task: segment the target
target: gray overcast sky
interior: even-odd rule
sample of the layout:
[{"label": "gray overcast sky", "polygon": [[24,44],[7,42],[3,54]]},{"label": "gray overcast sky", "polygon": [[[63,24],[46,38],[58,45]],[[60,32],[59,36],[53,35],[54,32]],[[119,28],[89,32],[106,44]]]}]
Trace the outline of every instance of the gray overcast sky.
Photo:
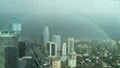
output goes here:
[{"label": "gray overcast sky", "polygon": [[120,12],[120,1],[118,0],[0,0],[0,12],[3,13],[25,13],[25,12],[29,13],[27,12],[32,13],[38,13],[43,12],[50,13],[52,12],[56,13],[54,12],[58,13],[62,12],[66,13],[70,12],[74,13],[72,12],[85,13],[106,13],[104,14],[109,13],[120,13],[119,10]]},{"label": "gray overcast sky", "polygon": [[[91,22],[96,24],[105,30],[112,35],[114,35],[119,36],[120,34],[118,30],[120,29],[120,0],[0,0],[0,22],[1,24],[9,21],[5,21],[7,20],[12,16],[20,16],[22,20],[22,21],[27,32],[30,28],[34,28],[32,32],[32,29],[31,32],[35,34],[36,33],[38,33],[34,31],[42,26],[43,22],[42,20],[46,18],[50,17],[50,19],[52,14],[53,18],[53,19],[60,16],[61,18],[66,17],[70,19],[75,18],[84,20],[84,22],[80,20],[76,20],[80,23],[79,25],[81,25],[76,27],[76,29],[78,29],[77,27],[81,27],[83,29],[81,26],[82,24],[80,24],[86,22],[86,20],[91,20]],[[59,26],[61,25],[55,22],[55,21],[50,23],[48,20],[49,23],[44,24],[45,25],[57,25],[54,27],[59,27],[58,29],[64,30]],[[69,23],[69,28],[71,28],[70,25],[73,25],[75,20],[72,21],[74,22],[65,23],[67,22],[62,22],[61,26],[64,27],[62,26],[67,27],[64,25],[68,25]],[[59,18],[57,18],[57,21],[59,21]],[[88,30],[88,34],[89,32],[91,30]],[[84,28],[86,31],[85,27]],[[78,24],[77,22],[77,26]],[[28,25],[29,23],[29,27]],[[87,25],[89,25],[88,23]],[[56,31],[58,31],[57,29]],[[19,15],[16,15],[17,14]],[[54,31],[54,28],[53,29]],[[73,31],[74,33],[74,30]],[[84,36],[84,33],[83,34]],[[97,33],[96,34],[97,36]]]},{"label": "gray overcast sky", "polygon": [[120,0],[0,0],[0,13],[36,13],[34,14],[39,13],[59,13],[57,14],[64,13],[70,13],[75,14],[73,13],[82,15],[84,14],[90,16],[92,18],[91,16],[100,16],[105,17],[120,18]]}]

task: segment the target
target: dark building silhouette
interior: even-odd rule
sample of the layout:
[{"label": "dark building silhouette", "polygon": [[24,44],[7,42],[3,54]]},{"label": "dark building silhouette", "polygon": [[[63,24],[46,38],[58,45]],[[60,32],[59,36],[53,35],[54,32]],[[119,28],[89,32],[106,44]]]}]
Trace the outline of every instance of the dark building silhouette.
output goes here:
[{"label": "dark building silhouette", "polygon": [[13,47],[6,47],[5,50],[5,68],[18,68],[18,57],[17,48]]},{"label": "dark building silhouette", "polygon": [[18,44],[19,52],[19,58],[20,58],[26,55],[26,45],[24,41],[20,41]]}]

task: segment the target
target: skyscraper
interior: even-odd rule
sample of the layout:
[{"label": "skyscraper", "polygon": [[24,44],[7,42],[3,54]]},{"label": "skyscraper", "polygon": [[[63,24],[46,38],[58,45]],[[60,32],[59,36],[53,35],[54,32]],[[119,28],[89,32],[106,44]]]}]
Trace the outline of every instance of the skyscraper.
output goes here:
[{"label": "skyscraper", "polygon": [[13,23],[11,23],[11,31],[21,34],[22,28],[22,27],[21,23],[17,22]]},{"label": "skyscraper", "polygon": [[61,36],[59,35],[53,35],[52,41],[56,43],[57,45],[58,50],[61,50]]},{"label": "skyscraper", "polygon": [[10,23],[6,25],[9,25],[7,27],[11,33],[12,32],[21,33],[22,29],[22,25],[18,17],[12,17]]},{"label": "skyscraper", "polygon": [[56,43],[57,45],[57,56],[61,56],[61,36],[59,35],[53,35],[52,41]]},{"label": "skyscraper", "polygon": [[67,45],[68,44],[64,43],[63,42],[62,49],[62,56],[66,56],[67,50],[66,44]]},{"label": "skyscraper", "polygon": [[47,45],[47,50],[49,61],[49,65],[52,65],[52,58],[57,56],[57,45],[56,47],[57,44],[53,42],[48,42]]},{"label": "skyscraper", "polygon": [[75,52],[72,52],[68,57],[68,66],[71,68],[76,68],[77,63],[76,59],[77,61],[77,57]]},{"label": "skyscraper", "polygon": [[18,44],[19,57],[20,58],[21,58],[26,55],[26,45],[24,41],[20,41]]},{"label": "skyscraper", "polygon": [[17,48],[13,47],[6,47],[5,50],[5,68],[18,68],[18,53]]},{"label": "skyscraper", "polygon": [[53,42],[48,42],[47,44],[47,48],[48,56],[51,57],[57,56],[57,44]]},{"label": "skyscraper", "polygon": [[23,40],[22,39],[22,25],[20,21],[19,22],[19,18],[15,17],[13,17],[11,22],[10,23],[9,32],[14,33],[15,33],[20,36],[17,37],[19,37],[19,41]]},{"label": "skyscraper", "polygon": [[59,58],[58,57],[54,57],[56,58],[53,58],[52,63],[52,68],[61,68],[61,62]]},{"label": "skyscraper", "polygon": [[19,22],[19,18],[15,17],[14,17],[10,20],[12,21],[3,27],[2,28],[1,30],[4,32],[9,32],[19,34],[23,33],[22,32],[22,25],[20,21]]},{"label": "skyscraper", "polygon": [[74,52],[74,38],[68,38],[68,54],[70,54]]},{"label": "skyscraper", "polygon": [[62,48],[62,55],[61,59],[64,63],[67,59],[67,44],[65,43],[63,43]]},{"label": "skyscraper", "polygon": [[43,33],[43,44],[46,48],[47,42],[49,42],[49,31],[48,27],[45,27]]},{"label": "skyscraper", "polygon": [[[18,61],[17,63],[18,57],[18,50],[17,52],[18,49],[18,45],[17,47],[18,41],[18,35],[14,33],[10,34],[12,33],[4,33],[0,32],[0,68],[18,68]],[[10,65],[11,63],[11,61],[13,65],[12,66]]]}]

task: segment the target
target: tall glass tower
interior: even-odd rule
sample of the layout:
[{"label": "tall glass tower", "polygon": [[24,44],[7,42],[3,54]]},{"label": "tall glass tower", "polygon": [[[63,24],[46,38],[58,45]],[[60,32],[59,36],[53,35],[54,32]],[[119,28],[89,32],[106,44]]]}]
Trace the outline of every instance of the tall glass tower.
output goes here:
[{"label": "tall glass tower", "polygon": [[53,37],[52,41],[56,43],[57,45],[58,50],[61,50],[61,36],[59,35],[53,35]]},{"label": "tall glass tower", "polygon": [[22,25],[20,21],[19,22],[19,18],[15,17],[14,16],[11,20],[11,22],[6,25],[2,28],[2,31],[6,32],[10,32],[14,33],[15,32],[21,34],[22,29]]},{"label": "tall glass tower", "polygon": [[43,36],[43,45],[46,46],[49,41],[49,31],[48,27],[44,27]]},{"label": "tall glass tower", "polygon": [[22,30],[22,25],[19,19],[20,18],[14,17],[13,17],[10,25],[10,29],[13,33],[14,32],[18,34],[21,34]]},{"label": "tall glass tower", "polygon": [[67,54],[67,47],[66,49],[67,45],[66,43],[63,43],[62,48],[62,56],[67,56],[66,52]]},{"label": "tall glass tower", "polygon": [[70,54],[74,52],[74,38],[68,38],[68,54]]},{"label": "tall glass tower", "polygon": [[18,41],[18,35],[13,33],[4,33],[0,32],[0,68],[18,68],[18,53],[17,49],[18,51],[18,45],[17,47]]}]

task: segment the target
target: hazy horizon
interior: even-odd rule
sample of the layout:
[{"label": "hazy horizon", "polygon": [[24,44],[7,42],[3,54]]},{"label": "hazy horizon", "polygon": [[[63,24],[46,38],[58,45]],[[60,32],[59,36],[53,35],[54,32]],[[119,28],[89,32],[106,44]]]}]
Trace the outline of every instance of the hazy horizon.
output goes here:
[{"label": "hazy horizon", "polygon": [[24,1],[18,0],[10,0],[12,1],[6,0],[1,0],[0,3],[0,26],[1,28],[5,25],[10,22],[11,17],[19,17],[23,26],[23,32],[24,36],[33,37],[40,37],[42,33],[44,26],[48,26],[50,30],[50,34],[59,34],[65,37],[67,36],[80,37],[102,37],[106,38],[109,36],[114,39],[119,39],[120,33],[119,29],[120,29],[120,7],[120,1],[118,0],[85,0],[87,1],[81,0],[70,0],[72,1],[64,0],[39,0],[22,0]]}]

